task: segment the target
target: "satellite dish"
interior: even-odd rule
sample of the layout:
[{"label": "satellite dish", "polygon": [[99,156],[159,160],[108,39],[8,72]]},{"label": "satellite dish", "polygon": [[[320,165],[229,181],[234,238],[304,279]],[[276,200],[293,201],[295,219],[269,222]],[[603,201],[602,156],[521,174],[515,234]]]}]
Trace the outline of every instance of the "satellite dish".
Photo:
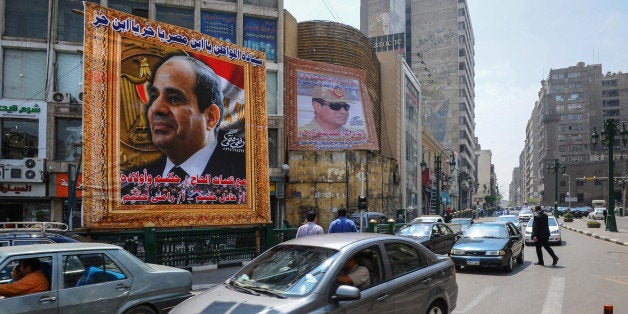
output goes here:
[{"label": "satellite dish", "polygon": [[25,162],[25,166],[28,168],[32,168],[36,166],[36,161],[33,159],[27,159]]},{"label": "satellite dish", "polygon": [[63,93],[57,92],[56,91],[53,95],[53,100],[58,103],[61,102],[63,102],[65,97]]},{"label": "satellite dish", "polygon": [[36,175],[35,171],[31,170],[29,170],[25,172],[25,177],[28,179],[34,179]]}]

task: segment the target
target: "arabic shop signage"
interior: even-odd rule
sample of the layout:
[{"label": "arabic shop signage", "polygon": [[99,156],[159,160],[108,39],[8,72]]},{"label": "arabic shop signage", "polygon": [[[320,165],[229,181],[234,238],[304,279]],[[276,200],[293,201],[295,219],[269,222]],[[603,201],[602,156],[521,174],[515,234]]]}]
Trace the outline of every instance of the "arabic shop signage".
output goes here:
[{"label": "arabic shop signage", "polygon": [[46,195],[45,183],[0,183],[0,198],[9,197],[45,197]]},{"label": "arabic shop signage", "polygon": [[45,102],[38,102],[19,100],[12,100],[0,99],[0,116],[4,116],[8,115],[15,116],[39,117],[43,113],[45,113]]},{"label": "arabic shop signage", "polygon": [[[67,173],[55,173],[55,193],[50,193],[56,197],[69,197],[69,179]],[[82,197],[83,184],[82,179],[82,174],[79,174],[76,185],[76,197]]]},{"label": "arabic shop signage", "polygon": [[396,33],[398,34],[393,34],[374,37],[369,38],[372,48],[377,52],[396,50],[403,50],[405,47],[405,33]]}]

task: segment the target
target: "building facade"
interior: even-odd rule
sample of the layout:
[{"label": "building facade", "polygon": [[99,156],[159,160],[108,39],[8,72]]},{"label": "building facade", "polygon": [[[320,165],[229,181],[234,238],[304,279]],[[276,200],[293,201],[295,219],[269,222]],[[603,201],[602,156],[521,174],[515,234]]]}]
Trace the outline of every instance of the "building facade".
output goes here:
[{"label": "building facade", "polygon": [[[0,219],[28,220],[68,221],[68,198],[69,170],[80,166],[81,154],[82,130],[82,109],[84,105],[82,96],[83,76],[83,16],[74,12],[83,10],[82,0],[51,0],[11,1],[1,0],[0,5],[0,81],[0,109],[0,122],[3,132],[0,165]],[[285,205],[283,200],[285,152],[283,100],[283,0],[236,0],[214,1],[172,0],[89,0],[94,3],[138,16],[185,27],[227,41],[266,52],[266,86],[272,219],[280,223]],[[73,220],[80,223],[81,189],[82,176],[78,174],[78,199]]]},{"label": "building facade", "polygon": [[[467,4],[465,0],[378,0],[362,0],[361,5],[361,29],[371,40],[375,49],[388,49],[397,51],[405,56],[406,61],[421,83],[423,109],[423,124],[434,136],[444,149],[455,151],[457,163],[452,180],[451,193],[454,199],[461,198],[461,204],[471,204],[471,193],[477,177],[477,170],[475,166],[475,108],[474,35]],[[470,179],[458,180],[459,175]],[[458,187],[459,181],[463,185]]]},{"label": "building facade", "polygon": [[[520,185],[523,199],[537,199],[541,205],[553,206],[555,201],[561,206],[590,206],[593,199],[608,199],[608,171],[609,165],[607,145],[600,144],[594,145],[592,141],[592,133],[603,131],[604,121],[608,119],[628,121],[628,73],[603,73],[601,64],[586,65],[583,61],[574,66],[550,70],[548,78],[542,81],[540,91],[526,129],[526,141],[522,156],[523,174],[525,178]],[[616,203],[621,203],[626,186],[625,181],[628,174],[628,147],[621,142],[620,137],[616,135],[613,147],[614,157],[614,176],[616,180],[614,191]],[[555,160],[558,160],[558,172],[554,171]]]}]

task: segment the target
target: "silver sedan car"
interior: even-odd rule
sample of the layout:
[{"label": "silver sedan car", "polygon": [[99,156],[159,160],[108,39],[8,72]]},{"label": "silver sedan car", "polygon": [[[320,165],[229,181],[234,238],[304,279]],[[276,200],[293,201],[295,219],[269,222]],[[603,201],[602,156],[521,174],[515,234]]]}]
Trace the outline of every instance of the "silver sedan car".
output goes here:
[{"label": "silver sedan car", "polygon": [[11,271],[23,259],[39,259],[39,269],[48,280],[50,285],[48,290],[24,295],[12,296],[0,296],[0,313],[117,313],[132,314],[145,313],[149,314],[166,313],[175,305],[191,296],[191,275],[189,271],[171,267],[153,264],[146,264],[119,246],[96,243],[65,243],[63,244],[44,244],[4,247],[0,247],[0,285],[12,283]]},{"label": "silver sedan car", "polygon": [[[223,283],[185,301],[174,308],[170,314],[211,313],[383,313],[450,313],[456,306],[458,291],[453,263],[447,256],[436,255],[418,243],[399,236],[370,233],[340,233],[304,237],[282,243],[268,250],[245,266]],[[348,272],[349,276],[363,270],[368,279],[359,287],[353,286],[357,281],[341,284],[342,273]]]}]

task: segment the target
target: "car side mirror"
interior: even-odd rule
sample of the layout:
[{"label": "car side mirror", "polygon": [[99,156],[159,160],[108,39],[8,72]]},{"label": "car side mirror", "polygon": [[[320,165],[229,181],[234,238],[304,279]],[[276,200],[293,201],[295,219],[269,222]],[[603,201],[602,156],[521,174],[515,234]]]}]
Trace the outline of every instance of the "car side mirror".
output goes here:
[{"label": "car side mirror", "polygon": [[335,294],[331,297],[333,301],[337,302],[341,301],[345,301],[358,300],[361,298],[361,294],[359,289],[357,287],[346,285],[340,285],[337,289]]}]

